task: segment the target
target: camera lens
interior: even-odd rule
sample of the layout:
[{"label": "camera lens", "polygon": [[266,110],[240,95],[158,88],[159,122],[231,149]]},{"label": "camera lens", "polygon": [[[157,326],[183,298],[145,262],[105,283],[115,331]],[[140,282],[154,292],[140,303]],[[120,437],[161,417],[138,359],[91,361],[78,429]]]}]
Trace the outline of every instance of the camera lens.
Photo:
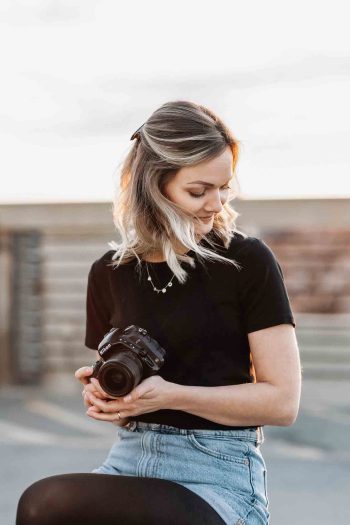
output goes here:
[{"label": "camera lens", "polygon": [[126,352],[121,352],[114,357],[110,359],[101,366],[98,376],[99,381],[104,391],[115,397],[119,397],[128,394],[141,381],[143,369],[142,363],[133,352],[125,351]]},{"label": "camera lens", "polygon": [[124,373],[122,373],[120,369],[111,368],[105,372],[104,378],[105,382],[109,385],[109,388],[114,389],[112,390],[118,389],[116,390],[125,388],[126,382],[126,378]]}]

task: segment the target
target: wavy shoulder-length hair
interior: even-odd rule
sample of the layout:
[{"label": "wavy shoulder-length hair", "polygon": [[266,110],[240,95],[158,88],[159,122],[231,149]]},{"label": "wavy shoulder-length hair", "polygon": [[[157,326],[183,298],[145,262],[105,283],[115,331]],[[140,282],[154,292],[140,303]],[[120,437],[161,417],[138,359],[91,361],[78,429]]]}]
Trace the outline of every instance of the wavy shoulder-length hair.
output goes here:
[{"label": "wavy shoulder-length hair", "polygon": [[[153,112],[148,119],[131,137],[134,141],[124,160],[121,164],[119,190],[115,194],[112,210],[114,224],[121,237],[120,243],[113,241],[108,243],[111,248],[115,249],[110,266],[125,264],[136,258],[137,262],[136,269],[140,271],[143,258],[155,251],[163,253],[168,265],[180,283],[185,283],[188,275],[180,263],[186,262],[195,268],[195,260],[187,254],[176,253],[175,248],[179,243],[196,253],[201,264],[206,260],[219,261],[241,268],[237,262],[205,247],[201,241],[206,241],[213,250],[221,244],[227,249],[236,230],[235,220],[240,215],[228,204],[234,197],[232,190],[220,213],[215,215],[212,230],[197,243],[194,216],[166,197],[163,190],[165,184],[171,180],[182,167],[194,165],[217,157],[229,146],[233,155],[232,172],[233,179],[238,156],[238,142],[229,129],[217,115],[205,106],[188,101],[177,100],[165,103]],[[215,236],[219,241],[219,245],[215,241]]]}]

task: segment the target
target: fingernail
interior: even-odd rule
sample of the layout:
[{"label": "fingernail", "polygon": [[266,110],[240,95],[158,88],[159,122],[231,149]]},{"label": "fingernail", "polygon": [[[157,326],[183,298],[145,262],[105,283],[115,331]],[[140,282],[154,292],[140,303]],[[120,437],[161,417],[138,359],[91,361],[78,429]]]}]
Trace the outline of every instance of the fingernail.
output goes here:
[{"label": "fingernail", "polygon": [[128,402],[129,401],[132,399],[131,396],[126,396],[125,398],[124,396],[124,401]]}]

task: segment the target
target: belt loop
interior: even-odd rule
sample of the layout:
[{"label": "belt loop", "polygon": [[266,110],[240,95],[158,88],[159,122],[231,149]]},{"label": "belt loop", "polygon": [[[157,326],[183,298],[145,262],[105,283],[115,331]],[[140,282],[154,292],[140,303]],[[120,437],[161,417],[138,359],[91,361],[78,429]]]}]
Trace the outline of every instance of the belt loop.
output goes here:
[{"label": "belt loop", "polygon": [[133,431],[135,430],[137,426],[137,422],[135,421],[129,421],[125,426],[129,431]]},{"label": "belt loop", "polygon": [[263,430],[261,426],[258,426],[257,429],[257,438],[256,445],[262,445],[260,444],[264,443],[264,435]]}]

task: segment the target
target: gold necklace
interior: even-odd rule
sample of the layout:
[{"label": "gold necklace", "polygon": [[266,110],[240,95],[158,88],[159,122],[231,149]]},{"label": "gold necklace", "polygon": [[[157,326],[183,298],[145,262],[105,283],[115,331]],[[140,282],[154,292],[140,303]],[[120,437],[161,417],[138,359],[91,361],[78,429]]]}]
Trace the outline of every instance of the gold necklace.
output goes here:
[{"label": "gold necklace", "polygon": [[147,280],[150,281],[154,291],[158,293],[163,292],[161,293],[165,293],[167,290],[167,288],[172,286],[172,280],[174,279],[175,275],[175,273],[173,276],[166,286],[160,289],[158,289],[155,287],[151,277],[148,270],[148,265],[146,261],[146,268],[148,276]]}]

